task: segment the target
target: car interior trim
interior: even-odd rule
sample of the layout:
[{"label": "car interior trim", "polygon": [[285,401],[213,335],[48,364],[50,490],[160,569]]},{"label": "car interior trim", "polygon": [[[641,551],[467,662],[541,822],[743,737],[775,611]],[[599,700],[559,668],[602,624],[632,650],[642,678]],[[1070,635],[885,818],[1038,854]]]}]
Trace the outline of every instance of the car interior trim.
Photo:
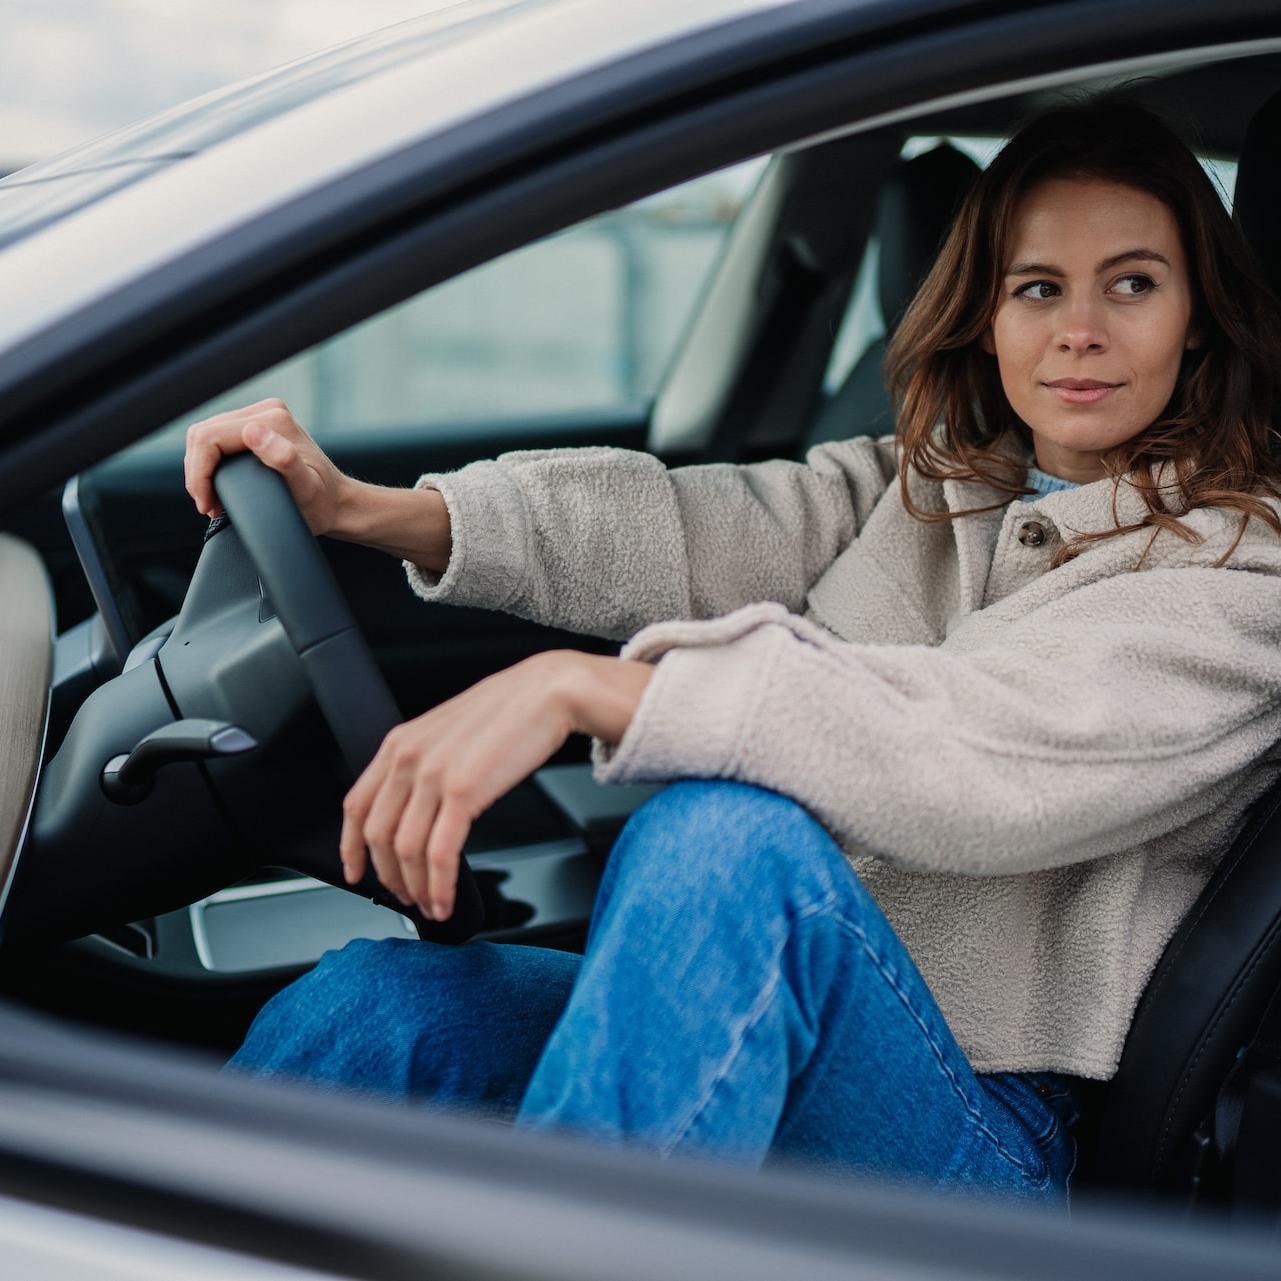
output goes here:
[{"label": "car interior trim", "polygon": [[[241,973],[314,964],[323,951],[357,937],[418,937],[409,918],[306,875],[291,875],[281,879],[230,886],[191,904],[187,910],[196,955],[202,968],[211,973]],[[533,933],[559,929],[590,914],[596,864],[583,839],[571,837],[487,850],[468,856],[473,868],[501,880],[508,909],[517,908],[522,942]],[[271,922],[276,938],[262,938],[262,906],[295,904],[298,909]],[[500,921],[485,937],[501,937],[505,931]],[[326,917],[322,930],[313,919],[320,914]]]},{"label": "car interior trim", "polygon": [[101,620],[107,644],[107,657],[120,664],[132,650],[133,644],[108,573],[103,549],[93,534],[81,501],[82,477],[78,474],[67,481],[62,497],[62,510],[68,532]]},{"label": "car interior trim", "polygon": [[711,280],[707,284],[705,304],[700,308],[661,386],[653,407],[647,448],[659,452],[696,448],[710,435],[737,364],[736,354],[751,339],[752,295],[758,286],[788,196],[779,158],[772,159],[737,218]]},{"label": "car interior trim", "polygon": [[1183,48],[1166,53],[1143,55],[1101,62],[1072,69],[1035,75],[1002,83],[997,92],[980,90],[958,92],[923,101],[918,105],[867,117],[849,125],[818,133],[780,148],[778,154],[786,154],[837,139],[1000,98],[1080,86],[1082,81],[1124,80],[1156,73],[1173,73],[1193,66],[1275,53],[1281,49],[1281,37],[1247,39],[1233,43],[1213,42],[1204,46]]},{"label": "car interior trim", "polygon": [[6,659],[0,666],[0,743],[5,744],[0,767],[0,912],[6,902],[33,811],[38,774],[48,728],[55,620],[51,588],[43,564],[32,547],[12,536],[0,534],[0,599],[5,603],[0,619],[0,651]]},{"label": "car interior trim", "polygon": [[[339,947],[354,938],[399,937],[417,939],[417,931],[407,918],[309,876],[232,888],[201,899],[188,908],[193,944],[201,967],[212,973],[258,972],[275,967],[285,968],[313,964],[328,947]],[[316,930],[308,930],[305,909],[319,903],[330,909],[320,943],[315,941]],[[264,939],[262,912],[243,910],[277,903],[286,898],[285,911],[274,913],[271,933]],[[231,919],[210,926],[210,915]],[[302,914],[286,910],[295,903],[305,907]],[[313,896],[306,901],[296,898],[300,893]]]}]

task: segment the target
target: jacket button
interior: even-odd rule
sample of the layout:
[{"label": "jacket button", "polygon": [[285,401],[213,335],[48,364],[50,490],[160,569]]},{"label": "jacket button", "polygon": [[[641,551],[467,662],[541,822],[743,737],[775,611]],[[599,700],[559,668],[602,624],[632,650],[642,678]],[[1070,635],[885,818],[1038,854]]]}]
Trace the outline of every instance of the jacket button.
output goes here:
[{"label": "jacket button", "polygon": [[1035,547],[1043,544],[1046,539],[1046,533],[1044,527],[1039,522],[1029,521],[1021,524],[1018,531],[1018,539],[1023,545]]}]

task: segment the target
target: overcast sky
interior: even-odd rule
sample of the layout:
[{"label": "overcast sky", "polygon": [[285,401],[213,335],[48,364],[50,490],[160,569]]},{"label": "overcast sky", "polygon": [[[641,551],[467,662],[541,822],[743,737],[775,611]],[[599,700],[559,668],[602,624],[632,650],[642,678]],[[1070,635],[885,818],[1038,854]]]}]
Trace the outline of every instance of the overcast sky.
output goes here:
[{"label": "overcast sky", "polygon": [[371,30],[446,6],[455,0],[0,0],[0,170],[55,154],[89,138],[147,116],[196,95]]}]

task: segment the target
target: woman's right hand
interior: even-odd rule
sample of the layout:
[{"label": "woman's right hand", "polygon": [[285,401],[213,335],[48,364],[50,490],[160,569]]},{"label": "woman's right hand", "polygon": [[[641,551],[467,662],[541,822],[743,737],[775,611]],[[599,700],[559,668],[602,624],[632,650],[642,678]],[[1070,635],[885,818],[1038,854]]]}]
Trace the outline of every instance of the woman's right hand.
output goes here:
[{"label": "woman's right hand", "polygon": [[452,553],[451,519],[441,494],[432,488],[394,489],[359,481],[342,473],[298,423],[281,400],[273,398],[196,423],[188,429],[184,465],[186,486],[199,512],[211,517],[222,514],[211,479],[222,458],[247,449],[283,477],[311,532],[367,545],[438,574],[444,573]]},{"label": "woman's right hand", "polygon": [[343,503],[356,482],[342,473],[294,418],[282,400],[273,398],[197,422],[188,428],[184,466],[186,488],[199,512],[212,518],[222,513],[212,484],[213,473],[224,457],[247,449],[282,476],[312,533],[318,536],[335,531]]}]

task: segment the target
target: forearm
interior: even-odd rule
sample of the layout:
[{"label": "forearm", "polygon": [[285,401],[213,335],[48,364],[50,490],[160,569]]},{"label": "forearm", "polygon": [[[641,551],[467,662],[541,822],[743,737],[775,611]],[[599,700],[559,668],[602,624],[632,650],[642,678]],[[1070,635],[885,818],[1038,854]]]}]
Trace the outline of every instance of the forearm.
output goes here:
[{"label": "forearm", "polygon": [[623,654],[656,664],[653,681],[617,749],[598,746],[594,756],[602,783],[651,782],[684,777],[732,778],[771,788],[804,803],[846,849],[868,852],[916,871],[1005,876],[1075,863],[1128,850],[1195,822],[1218,807],[1278,738],[1278,579],[1208,568],[1123,574],[1088,585],[1004,625],[981,645],[854,645],[772,604],[759,604],[712,622],[670,622],[637,635]]},{"label": "forearm", "polygon": [[452,547],[450,517],[439,492],[428,489],[403,489],[350,480],[338,504],[336,523],[329,531],[330,536],[371,547],[440,575],[448,565]]},{"label": "forearm", "polygon": [[477,608],[503,610],[541,624],[592,635],[623,639],[650,622],[689,614],[687,551],[666,472],[654,457],[634,451],[599,449],[518,452],[469,464],[458,471],[426,475],[417,482],[420,489],[438,490],[451,515],[452,551],[443,574],[408,558],[410,586],[425,600]]},{"label": "forearm", "polygon": [[613,448],[519,451],[419,480],[422,487],[440,490],[453,520],[453,552],[445,576],[411,556],[410,584],[423,599],[507,611],[542,624],[623,640],[650,623],[674,618],[713,617],[753,600],[777,600],[796,611],[803,607],[806,591],[865,521],[893,474],[888,442],[865,439],[816,448],[808,465],[787,462],[668,469],[650,453]]}]

